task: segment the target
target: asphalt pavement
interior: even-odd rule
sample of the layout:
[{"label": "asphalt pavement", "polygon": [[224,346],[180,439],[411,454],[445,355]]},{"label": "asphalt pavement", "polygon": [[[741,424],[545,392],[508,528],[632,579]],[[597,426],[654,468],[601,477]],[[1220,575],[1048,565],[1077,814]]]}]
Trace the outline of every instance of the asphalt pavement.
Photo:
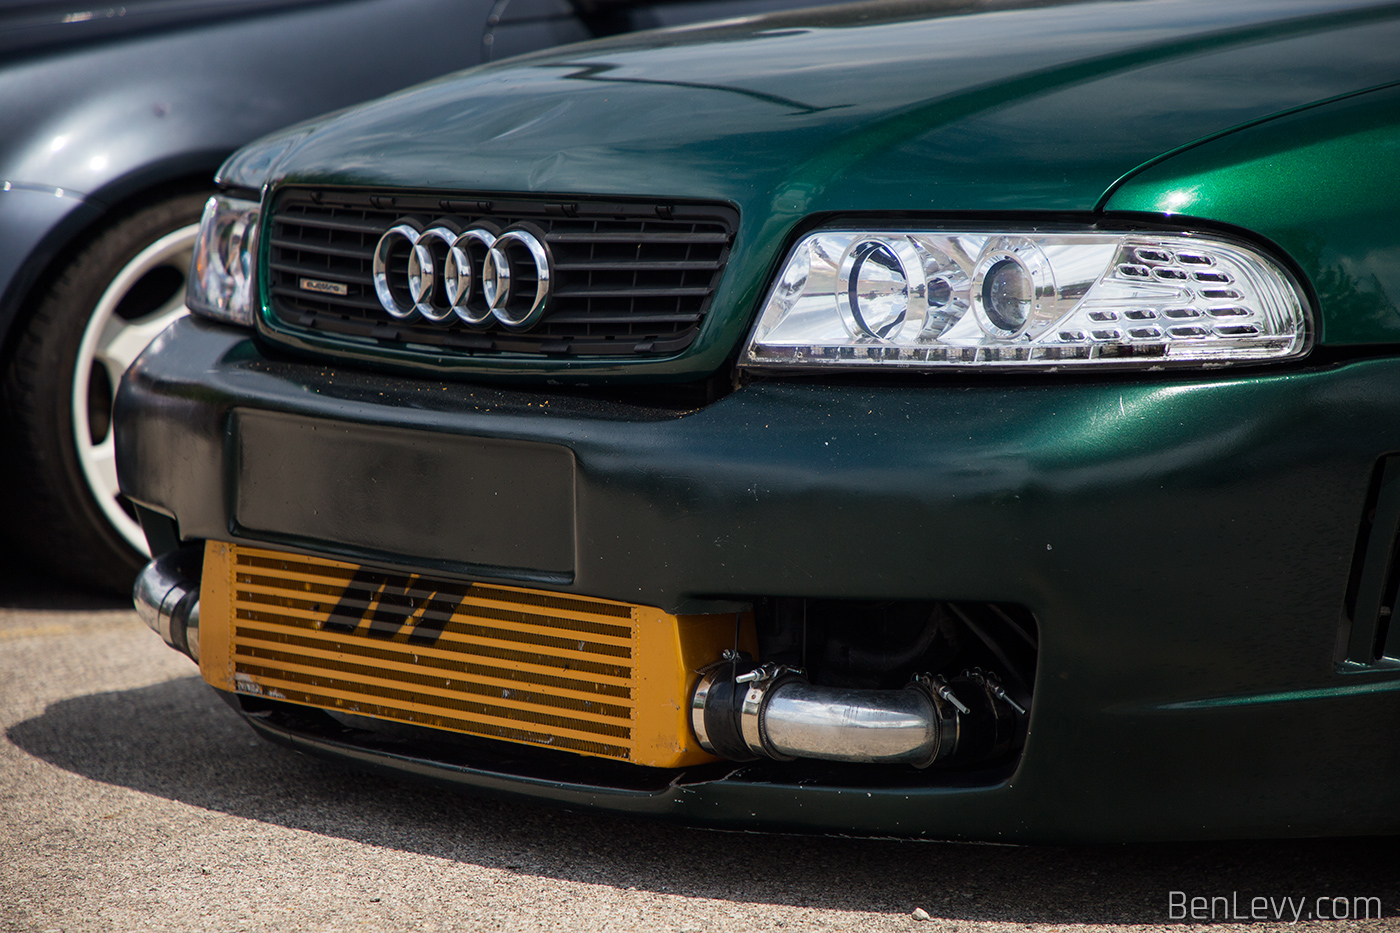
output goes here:
[{"label": "asphalt pavement", "polygon": [[[1252,898],[1377,897],[1383,920],[1300,922],[1298,929],[1400,929],[1400,847],[1394,839],[1072,847],[1017,847],[725,833],[500,801],[396,782],[313,760],[261,742],[202,684],[192,663],[165,647],[120,601],[87,595],[25,570],[0,571],[0,931],[457,931],[461,930],[836,931],[1130,930],[1164,926],[1221,929],[1235,923],[1171,923],[1175,896],[1231,896],[1245,913]],[[1254,931],[1286,925],[1272,920],[1252,923]]]}]

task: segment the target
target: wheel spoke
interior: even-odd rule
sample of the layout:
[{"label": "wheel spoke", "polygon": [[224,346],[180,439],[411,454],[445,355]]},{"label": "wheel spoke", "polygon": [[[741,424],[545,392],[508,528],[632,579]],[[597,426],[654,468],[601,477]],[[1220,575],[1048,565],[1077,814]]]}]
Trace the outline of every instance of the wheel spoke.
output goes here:
[{"label": "wheel spoke", "polygon": [[89,461],[94,468],[98,481],[109,496],[114,498],[119,492],[115,456],[115,445],[110,432],[108,437],[101,443],[90,448],[88,453]]},{"label": "wheel spoke", "polygon": [[[128,238],[124,245],[134,247],[146,242],[121,268],[115,270],[91,309],[74,361],[69,399],[72,410],[73,439],[86,490],[99,507],[107,523],[134,551],[147,552],[145,536],[120,497],[111,429],[112,396],[125,372],[163,330],[185,313],[183,289],[199,224],[190,222],[150,239],[148,230],[140,239]],[[119,225],[105,236],[113,237],[124,228]],[[197,218],[194,204],[183,205]]]},{"label": "wheel spoke", "polygon": [[134,321],[126,321],[114,316],[107,323],[95,355],[108,369],[114,388],[123,373],[156,336],[177,319],[186,313],[182,293],[152,313]]}]

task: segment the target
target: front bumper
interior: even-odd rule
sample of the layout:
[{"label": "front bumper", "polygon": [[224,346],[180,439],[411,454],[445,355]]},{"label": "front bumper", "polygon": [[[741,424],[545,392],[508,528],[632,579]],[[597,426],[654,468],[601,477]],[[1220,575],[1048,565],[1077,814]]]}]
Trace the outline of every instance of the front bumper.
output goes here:
[{"label": "front bumper", "polygon": [[[124,379],[117,405],[119,475],[129,497],[177,519],[182,538],[266,543],[389,566],[529,584],[686,612],[721,611],[763,596],[1016,602],[1035,612],[1042,637],[1030,735],[1016,773],[990,784],[840,787],[789,783],[743,769],[670,777],[664,788],[642,791],[421,760],[262,720],[257,728],[309,749],[510,792],[726,826],[1008,840],[1219,837],[1393,832],[1400,828],[1394,773],[1400,758],[1400,678],[1383,667],[1340,674],[1336,663],[1343,603],[1369,482],[1379,457],[1400,449],[1400,361],[1384,359],[1293,373],[909,384],[895,388],[764,382],[690,413],[583,397],[376,375],[265,355],[245,332],[187,319],[161,337]],[[452,560],[479,553],[480,529],[459,521],[423,523],[391,548],[372,547],[386,502],[469,502],[481,489],[415,482],[417,454],[468,438],[567,451],[572,460],[572,521],[545,558]],[[364,523],[329,526],[260,472],[251,483],[240,426],[250,414],[379,430],[403,455],[337,478],[348,489],[388,484],[394,497],[376,498]]]}]

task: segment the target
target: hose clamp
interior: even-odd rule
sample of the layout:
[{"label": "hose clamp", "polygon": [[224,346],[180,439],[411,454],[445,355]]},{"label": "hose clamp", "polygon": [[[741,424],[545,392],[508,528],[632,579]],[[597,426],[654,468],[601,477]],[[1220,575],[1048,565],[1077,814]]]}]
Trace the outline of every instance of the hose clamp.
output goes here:
[{"label": "hose clamp", "polygon": [[961,713],[969,713],[968,707],[957,698],[943,677],[919,672],[912,677],[908,687],[921,693],[930,701],[934,712],[933,721],[937,729],[937,737],[930,756],[926,760],[914,763],[914,767],[925,768],[937,761],[947,759],[956,752],[960,737]]},{"label": "hose clamp", "polygon": [[717,679],[727,666],[717,663],[702,670],[700,678],[692,696],[690,713],[692,729],[701,747],[711,754],[719,754],[708,733],[705,721],[706,706]]},{"label": "hose clamp", "polygon": [[774,689],[787,682],[807,679],[801,670],[771,663],[766,663],[734,679],[736,683],[748,683],[748,688],[741,705],[741,735],[749,748],[756,756],[783,761],[795,760],[792,756],[775,751],[768,737],[765,722],[768,700]]}]

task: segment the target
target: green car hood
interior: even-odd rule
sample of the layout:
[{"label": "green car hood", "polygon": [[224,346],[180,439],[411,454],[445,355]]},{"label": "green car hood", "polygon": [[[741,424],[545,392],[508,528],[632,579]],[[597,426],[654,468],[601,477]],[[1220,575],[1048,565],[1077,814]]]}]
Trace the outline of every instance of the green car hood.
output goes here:
[{"label": "green car hood", "polygon": [[1132,0],[979,10],[967,3],[867,3],[629,36],[563,48],[455,75],[366,105],[235,156],[221,174],[225,183],[259,188],[264,181],[508,193],[722,200],[738,206],[742,217],[729,272],[702,333],[670,375],[711,371],[735,350],[777,262],[803,218],[829,212],[1074,212],[1095,210],[1115,182],[1166,152],[1272,115],[1400,79],[1392,50],[1400,45],[1400,5],[1306,0]]}]

